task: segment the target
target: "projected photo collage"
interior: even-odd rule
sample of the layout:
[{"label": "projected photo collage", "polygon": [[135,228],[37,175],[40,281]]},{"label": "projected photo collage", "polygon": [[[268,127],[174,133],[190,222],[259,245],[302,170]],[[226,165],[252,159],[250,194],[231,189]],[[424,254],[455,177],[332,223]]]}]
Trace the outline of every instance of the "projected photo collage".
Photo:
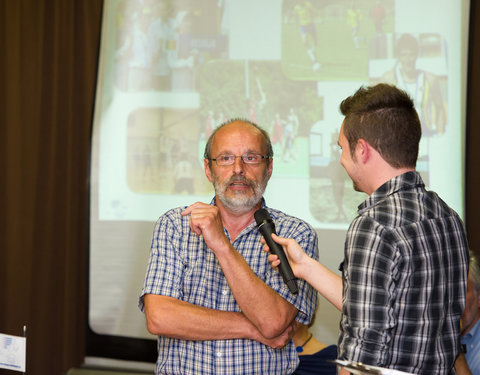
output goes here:
[{"label": "projected photo collage", "polygon": [[[115,46],[104,64],[113,69],[112,84],[106,96],[110,102],[106,110],[118,125],[114,131],[124,130],[124,135],[117,138],[124,144],[122,172],[104,184],[113,184],[108,189],[117,191],[115,202],[122,202],[122,210],[128,212],[137,194],[148,194],[159,197],[184,196],[177,201],[190,202],[187,196],[208,201],[214,191],[204,175],[203,154],[205,143],[214,128],[229,118],[248,118],[269,131],[274,149],[274,170],[272,181],[302,188],[305,193],[306,219],[311,218],[317,226],[323,223],[349,223],[364,196],[354,191],[348,177],[339,163],[338,134],[342,119],[338,111],[339,102],[363,84],[374,84],[381,81],[392,83],[406,90],[414,100],[422,122],[423,138],[417,167],[429,185],[435,141],[445,133],[447,122],[448,75],[447,70],[447,44],[439,31],[406,33],[396,29],[395,0],[308,0],[267,1],[270,13],[265,15],[266,6],[253,1],[191,0],[170,1],[136,0],[117,0],[108,30]],[[104,217],[118,218],[111,206],[105,201]],[[259,16],[265,25],[248,22],[248,15]],[[278,201],[267,189],[268,204]],[[304,212],[293,212],[299,216],[305,217]]]}]

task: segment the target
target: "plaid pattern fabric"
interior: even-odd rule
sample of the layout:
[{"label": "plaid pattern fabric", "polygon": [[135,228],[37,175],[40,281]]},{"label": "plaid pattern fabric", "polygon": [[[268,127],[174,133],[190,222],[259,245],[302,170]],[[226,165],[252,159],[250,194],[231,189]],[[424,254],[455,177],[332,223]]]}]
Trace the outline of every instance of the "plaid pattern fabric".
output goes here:
[{"label": "plaid pattern fabric", "polygon": [[440,199],[436,193],[427,191],[419,174],[415,172],[408,172],[387,182],[371,195],[359,208],[359,215],[352,223],[348,231],[345,246],[345,257],[342,265],[344,289],[343,294],[343,310],[339,343],[339,358],[420,374],[454,374],[453,365],[459,350],[459,321],[464,307],[468,265],[468,248],[464,226],[457,214]]},{"label": "plaid pattern fabric", "polygon": [[[144,294],[155,294],[168,296],[197,305],[218,310],[241,312],[235,300],[213,252],[208,249],[202,238],[195,235],[189,227],[189,218],[180,215],[184,208],[176,208],[165,213],[157,222],[155,226],[146,278],[139,302],[140,309],[144,311],[143,298]],[[255,341],[243,339],[204,341],[188,341],[159,336],[158,341],[158,359],[156,369],[156,374],[287,374],[292,373],[298,364],[298,360],[293,341],[281,350],[273,349]],[[309,322],[317,306],[317,295],[314,289],[302,280],[298,280],[299,294],[292,295],[283,281],[280,274],[272,269],[267,260],[267,255],[262,251],[261,236],[254,221],[240,233],[233,245],[244,258],[258,277],[299,309],[297,320],[305,324]],[[279,235],[295,239],[311,257],[318,258],[317,236],[314,230],[305,222],[276,210],[268,209]]]}]

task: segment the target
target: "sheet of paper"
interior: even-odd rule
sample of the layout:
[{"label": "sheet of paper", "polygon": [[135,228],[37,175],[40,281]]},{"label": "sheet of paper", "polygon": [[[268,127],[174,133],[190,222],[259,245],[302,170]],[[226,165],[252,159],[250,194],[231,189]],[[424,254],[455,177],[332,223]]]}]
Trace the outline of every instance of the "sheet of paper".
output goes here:
[{"label": "sheet of paper", "polygon": [[21,372],[25,372],[26,364],[26,337],[13,336],[0,333],[0,368]]},{"label": "sheet of paper", "polygon": [[361,363],[341,360],[335,360],[335,363],[349,370],[352,374],[359,375],[413,375],[408,373],[396,370],[388,369],[375,366],[365,365]]}]

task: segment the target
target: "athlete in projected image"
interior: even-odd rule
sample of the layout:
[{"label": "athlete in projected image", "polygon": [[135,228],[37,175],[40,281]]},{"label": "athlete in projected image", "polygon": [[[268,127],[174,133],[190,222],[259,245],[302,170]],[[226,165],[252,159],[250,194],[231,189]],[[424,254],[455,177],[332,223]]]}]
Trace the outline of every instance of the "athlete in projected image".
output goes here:
[{"label": "athlete in projected image", "polygon": [[319,13],[313,6],[310,1],[299,0],[294,7],[293,12],[298,23],[302,42],[306,49],[306,52],[312,64],[312,70],[317,71],[321,68],[321,64],[318,62],[317,55],[318,41],[317,36],[317,32],[315,24],[315,16]]},{"label": "athlete in projected image", "polygon": [[280,235],[295,238],[313,259],[317,258],[317,235],[311,227],[301,220],[266,206],[263,194],[273,170],[273,151],[269,135],[251,121],[238,119],[227,122],[215,130],[207,141],[204,156],[205,175],[215,188],[215,196],[209,204],[199,202],[170,210],[159,218],[155,226],[146,278],[138,305],[145,314],[149,332],[158,336],[158,357],[155,374],[291,374],[298,365],[298,357],[291,336],[295,322],[309,324],[317,305],[317,296],[312,287],[302,280],[298,284],[299,294],[292,295],[278,272],[273,272],[262,252],[261,236],[254,219],[254,214],[260,207],[268,210]]},{"label": "athlete in projected image", "polygon": [[[249,93],[248,97],[249,96],[247,112],[247,117],[251,122],[257,123],[262,118],[263,110],[266,104],[266,95],[263,89],[258,72],[258,66],[255,65],[252,70],[253,70],[252,75],[255,81],[256,85],[256,91],[252,90],[252,93]],[[246,81],[248,78],[246,76]]]},{"label": "athlete in projected image", "polygon": [[149,45],[152,55],[152,82],[151,84],[153,89],[164,90],[170,88],[170,74],[171,70],[168,59],[168,50],[170,34],[170,19],[173,13],[172,5],[170,2],[163,1],[152,4],[152,21],[148,28],[148,39]]},{"label": "athlete in projected image", "polygon": [[362,15],[358,7],[354,6],[354,2],[352,2],[352,6],[347,10],[347,23],[350,27],[353,44],[355,49],[360,49],[360,43],[361,39],[359,35],[360,20],[362,19]]},{"label": "athlete in projected image", "polygon": [[[422,139],[420,145],[419,156],[419,160],[425,163],[422,172],[428,172],[430,159],[430,141],[431,137],[442,135],[445,131],[447,120],[447,112],[445,103],[440,86],[438,77],[434,74],[417,68],[416,66],[419,54],[419,45],[417,39],[409,34],[404,34],[399,39],[396,45],[396,51],[397,59],[393,68],[383,74],[380,81],[391,83],[404,90],[412,97],[419,115],[422,127]],[[427,184],[429,183],[428,173],[424,173],[424,177]]]},{"label": "athlete in projected image", "polygon": [[147,32],[148,26],[151,19],[140,11],[127,8],[131,13],[124,14],[124,25],[120,34],[120,41],[122,44],[118,46],[115,52],[115,58],[119,67],[126,66],[126,70],[121,72],[127,77],[117,77],[119,86],[130,91],[135,91],[144,90],[150,87],[152,59],[152,52],[150,48]]},{"label": "athlete in projected image", "polygon": [[271,126],[272,142],[272,146],[278,149],[278,150],[282,150],[283,148],[284,136],[284,130],[285,122],[281,117],[279,113],[276,113]]},{"label": "athlete in projected image", "polygon": [[294,108],[290,108],[287,118],[285,122],[284,133],[284,144],[282,154],[282,161],[287,162],[293,162],[296,160],[295,145],[295,140],[297,136],[299,127],[299,120]]},{"label": "athlete in projected image", "polygon": [[[340,110],[345,117],[340,129],[338,143],[342,150],[340,161],[351,179],[356,190],[368,193],[368,198],[359,206],[358,215],[350,225],[346,236],[340,277],[306,254],[294,240],[271,235],[285,250],[295,276],[305,280],[342,312],[338,345],[338,359],[415,374],[449,375],[455,373],[454,366],[460,347],[460,320],[465,304],[468,263],[468,245],[464,226],[458,215],[435,192],[427,191],[420,175],[415,169],[421,132],[421,125],[412,100],[405,92],[392,85],[380,84],[372,87],[362,87],[341,103]],[[273,268],[279,265],[277,255],[268,255]],[[270,251],[266,244],[263,250]]]},{"label": "athlete in projected image", "polygon": [[384,27],[386,15],[386,11],[384,6],[383,5],[381,0],[377,0],[374,7],[371,10],[371,16],[373,20],[375,27],[375,33],[378,34],[383,34],[384,32]]},{"label": "athlete in projected image", "polygon": [[422,136],[427,137],[444,133],[447,121],[447,113],[438,78],[435,74],[417,68],[416,64],[419,56],[419,45],[417,39],[413,36],[409,34],[403,34],[398,40],[396,46],[396,53],[397,59],[393,68],[382,75],[381,80],[383,82],[391,83],[404,90],[412,97],[419,115],[422,126]]}]

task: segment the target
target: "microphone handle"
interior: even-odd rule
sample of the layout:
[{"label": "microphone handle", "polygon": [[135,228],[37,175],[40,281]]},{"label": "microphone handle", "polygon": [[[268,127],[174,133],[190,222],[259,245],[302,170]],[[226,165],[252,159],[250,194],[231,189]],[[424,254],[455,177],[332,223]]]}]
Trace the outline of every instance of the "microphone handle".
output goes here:
[{"label": "microphone handle", "polygon": [[298,294],[298,288],[295,277],[289,263],[283,248],[272,239],[271,234],[276,233],[274,229],[272,230],[271,225],[262,225],[259,229],[262,233],[268,246],[273,254],[277,255],[280,261],[278,268],[281,275],[284,281],[287,285],[289,289],[292,294]]}]

